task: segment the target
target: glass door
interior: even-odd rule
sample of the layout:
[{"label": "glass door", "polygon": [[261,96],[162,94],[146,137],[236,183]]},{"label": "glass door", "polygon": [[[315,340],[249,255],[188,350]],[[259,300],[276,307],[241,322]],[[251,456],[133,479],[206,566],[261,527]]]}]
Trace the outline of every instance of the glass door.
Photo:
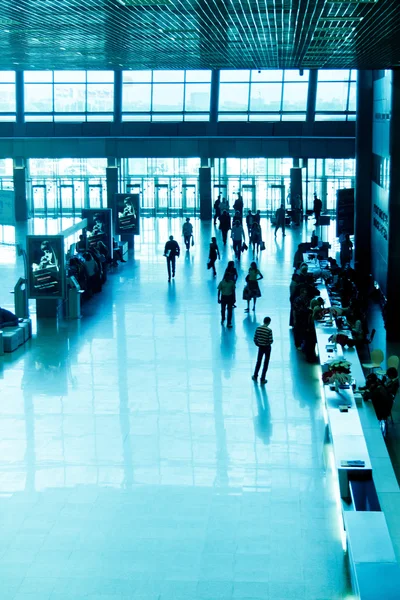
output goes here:
[{"label": "glass door", "polygon": [[168,207],[168,216],[181,216],[182,214],[183,199],[182,184],[182,178],[171,178],[170,194],[169,199],[170,199],[170,203]]},{"label": "glass door", "polygon": [[275,184],[273,183],[268,186],[267,211],[269,215],[274,215],[276,211],[280,206],[281,204],[285,204],[285,186],[281,184]]},{"label": "glass door", "polygon": [[85,207],[85,186],[84,181],[80,180],[74,180],[74,212],[80,214],[82,209]]},{"label": "glass door", "polygon": [[187,180],[187,183],[182,183],[182,207],[183,213],[192,215],[196,214],[197,204],[197,188],[195,180]]},{"label": "glass door", "polygon": [[102,193],[103,189],[101,184],[96,184],[89,182],[88,187],[89,208],[102,208],[103,202]]},{"label": "glass door", "polygon": [[74,193],[74,188],[72,184],[61,184],[59,188],[60,192],[60,198],[61,212],[64,216],[64,214],[72,214],[75,212]]},{"label": "glass door", "polygon": [[255,211],[256,209],[256,187],[254,183],[242,183],[242,194],[244,206],[244,211],[246,214],[248,210]]},{"label": "glass door", "polygon": [[43,184],[39,185],[34,183],[32,186],[32,206],[34,215],[42,215],[46,213],[47,204],[46,199],[46,186]]},{"label": "glass door", "polygon": [[155,205],[156,213],[165,215],[168,213],[168,209],[170,202],[170,188],[168,180],[162,179],[156,179],[155,184]]}]

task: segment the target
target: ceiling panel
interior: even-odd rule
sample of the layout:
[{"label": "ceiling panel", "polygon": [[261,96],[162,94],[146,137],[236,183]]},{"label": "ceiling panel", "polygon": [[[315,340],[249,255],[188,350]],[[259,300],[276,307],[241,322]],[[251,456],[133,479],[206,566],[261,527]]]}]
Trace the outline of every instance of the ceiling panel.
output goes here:
[{"label": "ceiling panel", "polygon": [[400,15],[399,0],[111,0],[2,0],[0,23],[0,69],[69,69],[76,68],[93,69],[254,68],[388,68],[400,65]]}]

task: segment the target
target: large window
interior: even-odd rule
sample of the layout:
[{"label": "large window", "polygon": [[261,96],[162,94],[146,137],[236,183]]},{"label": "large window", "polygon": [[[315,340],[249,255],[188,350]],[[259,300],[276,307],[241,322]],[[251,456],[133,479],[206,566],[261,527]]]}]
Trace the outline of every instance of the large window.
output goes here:
[{"label": "large window", "polygon": [[304,71],[302,75],[297,70],[252,70],[221,70],[220,75],[219,102],[219,121],[271,121],[290,120],[305,121],[306,115],[309,71]]},{"label": "large window", "polygon": [[122,119],[128,121],[208,121],[210,109],[211,77],[211,70],[198,70],[186,71],[182,70],[144,71],[137,71],[131,70],[123,72],[123,82]]},{"label": "large window", "polygon": [[0,121],[16,121],[16,105],[15,82],[15,71],[0,71]]},{"label": "large window", "polygon": [[71,122],[94,121],[112,121],[114,106],[114,71],[69,71],[24,71],[24,105],[25,121],[64,121]]},{"label": "large window", "polygon": [[315,117],[316,121],[333,120],[338,121],[355,120],[356,116],[356,97],[357,71],[353,70],[320,70],[318,73],[318,80],[316,104],[316,113]]}]

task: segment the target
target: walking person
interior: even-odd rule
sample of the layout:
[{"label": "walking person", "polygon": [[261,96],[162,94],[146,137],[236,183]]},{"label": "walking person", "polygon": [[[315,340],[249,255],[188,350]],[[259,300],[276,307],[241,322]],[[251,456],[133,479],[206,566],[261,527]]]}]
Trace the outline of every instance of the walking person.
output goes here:
[{"label": "walking person", "polygon": [[275,215],[275,238],[277,234],[277,232],[281,227],[282,231],[282,236],[285,236],[285,223],[286,213],[285,208],[283,204],[281,204],[280,208],[277,209]]},{"label": "walking person", "polygon": [[339,239],[340,243],[340,257],[341,267],[343,268],[351,262],[353,250],[353,244],[350,238],[349,234],[346,233],[341,235]]},{"label": "walking person", "polygon": [[215,210],[214,217],[214,226],[216,226],[216,222],[218,218],[219,219],[221,215],[221,195],[220,193],[214,203],[214,212]]},{"label": "walking person", "polygon": [[246,277],[246,285],[245,289],[243,293],[243,297],[247,302],[247,307],[244,312],[249,312],[250,308],[250,302],[253,298],[253,311],[255,311],[256,302],[257,298],[261,297],[260,289],[258,283],[259,280],[263,279],[263,276],[259,270],[256,263],[252,262]]},{"label": "walking person", "polygon": [[235,283],[229,277],[226,273],[223,279],[218,286],[218,301],[221,305],[221,324],[224,324],[225,320],[226,312],[227,310],[227,327],[230,328],[232,327],[232,321],[234,298],[235,287]]},{"label": "walking person", "polygon": [[172,235],[169,236],[169,241],[165,243],[164,256],[166,257],[167,261],[168,280],[170,283],[171,277],[171,268],[172,270],[172,277],[175,277],[176,257],[180,257],[180,248],[178,244],[174,239]]},{"label": "walking person", "polygon": [[256,222],[260,225],[261,218],[261,214],[260,210],[257,210],[255,215],[253,217],[254,222]]},{"label": "walking person", "polygon": [[315,218],[316,220],[315,225],[319,225],[320,216],[322,211],[322,202],[320,198],[318,198],[316,193],[314,193],[313,209]]},{"label": "walking person", "polygon": [[221,213],[220,219],[220,223],[219,228],[222,234],[223,244],[226,245],[228,232],[231,228],[231,221],[229,213],[225,210]]},{"label": "walking person", "polygon": [[190,218],[188,217],[183,225],[182,230],[182,234],[184,238],[184,242],[186,247],[186,251],[190,249],[190,243],[193,238],[193,227],[191,223],[190,222]]},{"label": "walking person", "polygon": [[249,209],[247,214],[246,217],[246,222],[249,238],[250,236],[251,229],[254,221],[254,216],[251,210]]},{"label": "walking person", "polygon": [[[224,274],[224,278],[226,276],[236,284],[238,277],[238,273],[236,268],[235,267],[234,261],[229,261],[226,269]],[[236,308],[236,289],[235,287],[234,295],[234,299],[233,308]]]},{"label": "walking person", "polygon": [[216,237],[212,237],[211,240],[209,251],[209,255],[207,267],[210,269],[212,268],[214,278],[216,275],[215,263],[218,257],[219,260],[220,258],[220,254],[218,246]]},{"label": "walking person", "polygon": [[257,360],[254,373],[252,377],[253,381],[257,381],[259,370],[260,370],[263,358],[264,358],[264,363],[260,382],[263,385],[267,383],[266,376],[269,364],[271,352],[271,348],[273,341],[273,334],[271,329],[269,326],[271,322],[271,317],[265,317],[262,325],[256,328],[254,338],[254,342],[258,349]]},{"label": "walking person", "polygon": [[238,261],[240,261],[242,248],[242,241],[245,242],[245,236],[243,228],[239,221],[235,221],[233,225],[231,233],[231,237],[233,241],[233,249],[236,257]]},{"label": "walking person", "polygon": [[262,242],[261,235],[261,230],[260,225],[256,222],[254,222],[251,229],[250,238],[250,242],[253,248],[253,256],[254,256],[256,252],[258,254],[260,248],[261,240]]},{"label": "walking person", "polygon": [[242,217],[243,213],[244,204],[242,196],[239,191],[238,194],[237,192],[238,196],[233,205],[233,208],[235,212],[239,212],[241,217]]}]

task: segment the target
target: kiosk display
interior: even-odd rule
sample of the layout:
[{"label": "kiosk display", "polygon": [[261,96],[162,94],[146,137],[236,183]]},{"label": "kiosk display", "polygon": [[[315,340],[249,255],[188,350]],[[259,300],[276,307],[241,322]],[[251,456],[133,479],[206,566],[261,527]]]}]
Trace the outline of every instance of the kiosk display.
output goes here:
[{"label": "kiosk display", "polygon": [[65,269],[64,256],[64,236],[58,236],[44,235],[42,236],[27,236],[28,289],[29,298],[33,299],[56,298],[64,298],[64,273]]},{"label": "kiosk display", "polygon": [[354,235],[354,188],[338,189],[337,192],[336,226],[336,234],[339,238],[340,234],[346,233],[350,235]]},{"label": "kiosk display", "polygon": [[89,248],[100,241],[104,243],[109,250],[111,257],[112,255],[113,242],[112,233],[112,224],[111,209],[82,209],[82,218],[87,220],[87,227],[84,231],[87,240],[87,244]]},{"label": "kiosk display", "polygon": [[139,194],[115,194],[115,200],[117,217],[116,226],[116,232],[119,234],[127,233],[135,235],[139,235],[140,221],[140,198]]}]

